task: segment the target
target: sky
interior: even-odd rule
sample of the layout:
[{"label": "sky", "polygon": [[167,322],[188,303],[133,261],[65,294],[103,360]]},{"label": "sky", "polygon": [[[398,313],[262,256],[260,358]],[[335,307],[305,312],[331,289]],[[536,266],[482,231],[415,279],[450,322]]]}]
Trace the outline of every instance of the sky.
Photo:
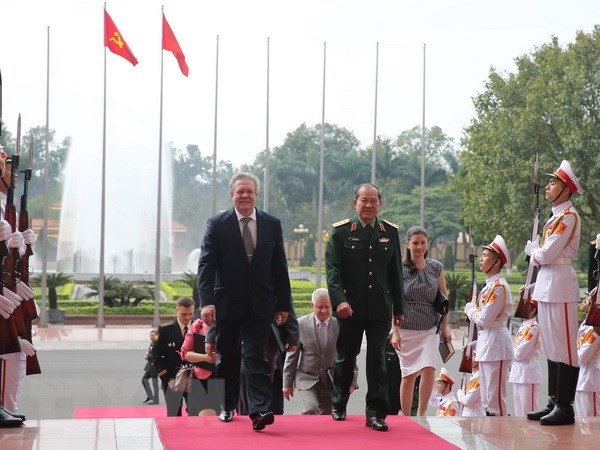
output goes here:
[{"label": "sky", "polygon": [[[499,2],[476,0],[306,0],[299,2],[280,0],[113,0],[105,7],[140,63],[135,67],[117,55],[106,52],[106,137],[108,158],[117,160],[126,151],[151,157],[157,154],[160,135],[161,5],[186,57],[190,72],[188,79],[182,75],[173,54],[164,52],[162,141],[180,148],[197,143],[203,155],[212,155],[216,140],[218,160],[228,160],[237,165],[253,162],[255,155],[266,147],[267,37],[270,42],[270,94],[269,148],[283,144],[286,135],[304,122],[310,126],[322,122],[324,42],[327,46],[325,85],[325,120],[351,130],[364,146],[370,145],[374,136],[376,46],[379,41],[377,135],[392,137],[423,122],[423,48],[426,44],[426,127],[437,125],[458,142],[474,115],[472,99],[483,90],[491,66],[503,72],[515,71],[514,58],[531,52],[555,35],[563,46],[573,41],[578,30],[589,32],[600,17],[600,3],[596,0],[506,0]],[[3,120],[14,137],[18,113],[22,113],[23,129],[46,124],[46,75],[48,27],[50,39],[49,121],[58,138],[72,137],[72,152],[82,152],[94,167],[102,150],[104,81],[103,2],[95,0],[1,0],[0,5],[0,67],[3,83]],[[215,134],[215,94],[217,34],[219,38],[217,126]]]}]

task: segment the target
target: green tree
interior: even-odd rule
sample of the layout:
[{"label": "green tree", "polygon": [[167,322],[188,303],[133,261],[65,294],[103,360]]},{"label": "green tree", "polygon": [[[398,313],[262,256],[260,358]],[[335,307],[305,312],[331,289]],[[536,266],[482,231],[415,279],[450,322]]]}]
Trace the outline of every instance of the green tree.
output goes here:
[{"label": "green tree", "polygon": [[[122,282],[117,278],[111,276],[107,277],[105,275],[103,289],[104,303],[106,306],[113,307],[117,305],[116,301],[118,293],[119,286]],[[91,291],[84,296],[87,298],[97,297],[99,294],[99,279],[100,278],[96,277],[91,279],[89,284],[87,286]]]},{"label": "green tree", "polygon": [[194,300],[196,310],[200,309],[200,301],[198,289],[198,284],[197,274],[189,269],[188,271],[184,272],[179,280],[188,286],[192,288],[192,297]]},{"label": "green tree", "polygon": [[444,249],[443,258],[443,263],[446,270],[453,271],[454,269],[456,260],[452,246],[453,245],[446,245]]},{"label": "green tree", "polygon": [[[461,154],[462,172],[454,180],[454,186],[463,198],[465,223],[473,228],[475,236],[492,236],[502,233],[511,249],[521,249],[527,240],[533,213],[533,198],[531,183],[535,153],[540,155],[540,174],[554,171],[563,159],[569,160],[586,191],[585,195],[572,198],[580,214],[584,239],[593,235],[600,226],[600,64],[600,26],[596,26],[591,33],[578,32],[574,43],[561,47],[556,37],[529,54],[516,58],[516,73],[502,73],[492,68],[483,92],[475,98],[476,117],[467,129],[463,144],[466,150]],[[540,183],[544,186],[547,180],[542,176]],[[542,197],[542,207],[549,206]]]},{"label": "green tree", "polygon": [[[47,273],[46,278],[46,286],[48,290],[48,295],[49,309],[58,309],[57,302],[57,289],[61,286],[65,285],[71,282],[71,277],[61,272],[56,273]],[[34,282],[41,285],[42,280],[41,277],[35,277]]]}]

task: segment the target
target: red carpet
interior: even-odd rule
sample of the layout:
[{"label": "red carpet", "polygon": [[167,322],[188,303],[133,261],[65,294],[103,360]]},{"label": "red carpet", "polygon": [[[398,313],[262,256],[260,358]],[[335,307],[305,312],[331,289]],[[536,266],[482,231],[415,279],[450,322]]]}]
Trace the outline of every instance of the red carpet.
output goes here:
[{"label": "red carpet", "polygon": [[106,407],[84,408],[74,408],[74,419],[91,419],[114,418],[157,418],[166,416],[166,406],[157,405],[155,406],[123,407]]},{"label": "red carpet", "polygon": [[451,444],[404,416],[389,416],[386,420],[391,429],[387,432],[374,431],[364,426],[364,416],[349,416],[344,422],[335,422],[328,416],[283,415],[275,417],[275,424],[268,426],[261,432],[252,431],[249,418],[236,416],[231,423],[221,423],[216,416],[192,417],[164,417],[155,419],[161,441],[166,450],[201,449],[238,449],[243,448],[311,450],[329,449],[374,448],[431,449],[442,450],[459,448]]}]

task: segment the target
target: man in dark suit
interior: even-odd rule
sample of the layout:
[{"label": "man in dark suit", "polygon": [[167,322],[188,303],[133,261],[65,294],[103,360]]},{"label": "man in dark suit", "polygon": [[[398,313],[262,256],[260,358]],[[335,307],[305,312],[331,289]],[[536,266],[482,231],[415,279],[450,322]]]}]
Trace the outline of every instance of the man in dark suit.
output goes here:
[{"label": "man in dark suit", "polygon": [[387,392],[387,374],[385,362],[385,346],[392,321],[398,326],[403,320],[403,290],[400,247],[397,226],[377,217],[381,204],[381,195],[378,188],[371,184],[360,184],[354,194],[355,217],[334,224],[326,249],[326,274],[328,289],[333,308],[338,318],[339,332],[337,343],[337,355],[334,366],[333,420],[344,420],[356,358],[360,351],[364,332],[367,338],[366,373],[368,388],[366,399],[366,426],[378,431],[386,431],[388,427],[384,420],[388,413]]},{"label": "man in dark suit", "polygon": [[177,316],[173,322],[163,324],[157,329],[158,337],[153,350],[155,357],[154,363],[162,383],[162,388],[165,398],[168,416],[182,416],[183,397],[187,400],[187,394],[173,392],[169,387],[169,381],[174,379],[182,364],[180,352],[185,336],[190,326],[194,311],[194,300],[188,297],[180,297],[177,302],[176,314]]},{"label": "man in dark suit", "polygon": [[253,430],[261,430],[274,422],[274,413],[270,410],[271,400],[271,371],[267,359],[267,343],[273,319],[278,326],[286,323],[291,303],[291,291],[282,234],[281,222],[276,217],[255,208],[259,185],[258,177],[247,173],[238,173],[230,180],[230,195],[235,207],[209,219],[202,245],[198,268],[198,287],[202,309],[200,318],[209,325],[215,324],[216,343],[206,343],[206,353],[211,354],[219,353],[215,377],[225,379],[225,397],[220,418],[223,422],[231,421],[238,401],[241,353],[248,378],[248,407]]}]

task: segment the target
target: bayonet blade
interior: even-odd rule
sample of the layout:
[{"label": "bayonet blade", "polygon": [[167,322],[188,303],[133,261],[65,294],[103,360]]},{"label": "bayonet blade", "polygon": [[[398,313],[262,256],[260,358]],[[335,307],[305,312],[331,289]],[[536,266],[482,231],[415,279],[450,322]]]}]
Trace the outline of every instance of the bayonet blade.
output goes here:
[{"label": "bayonet blade", "polygon": [[17,133],[15,147],[15,155],[19,155],[20,153],[21,130],[21,116],[19,112],[18,118],[17,129]]},{"label": "bayonet blade", "polygon": [[539,158],[539,154],[537,153],[536,152],[534,164],[533,183],[534,189],[534,193],[537,193],[537,189],[536,186],[539,186],[538,181]]},{"label": "bayonet blade", "polygon": [[33,136],[34,135],[30,134],[29,157],[29,165],[28,169],[31,173],[32,168],[33,154]]}]

